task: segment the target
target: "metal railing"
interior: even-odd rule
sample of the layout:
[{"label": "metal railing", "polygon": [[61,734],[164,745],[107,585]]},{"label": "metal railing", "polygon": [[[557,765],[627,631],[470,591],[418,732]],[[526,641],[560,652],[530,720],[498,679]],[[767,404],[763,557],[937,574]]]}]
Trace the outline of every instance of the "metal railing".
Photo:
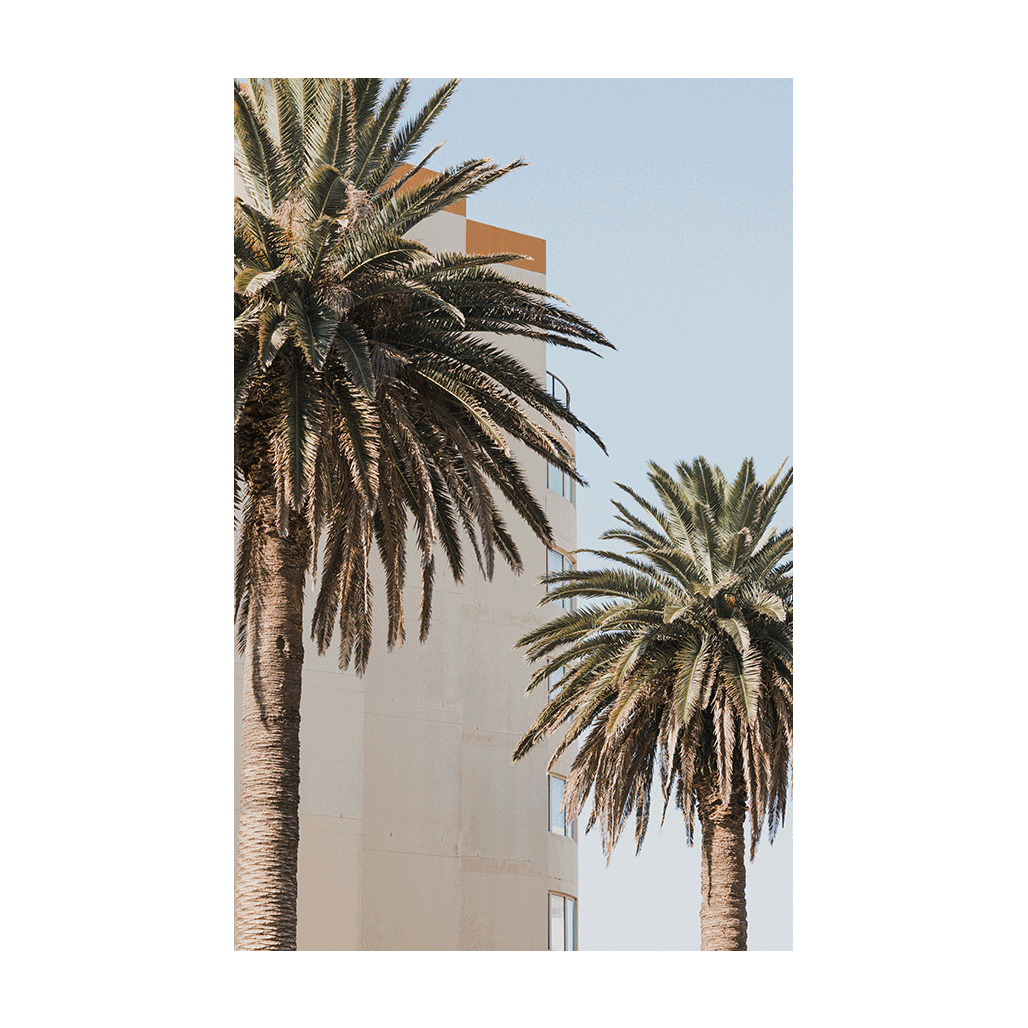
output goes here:
[{"label": "metal railing", "polygon": [[570,409],[570,393],[565,383],[557,376],[547,370],[547,389],[550,395],[563,404],[566,408]]}]

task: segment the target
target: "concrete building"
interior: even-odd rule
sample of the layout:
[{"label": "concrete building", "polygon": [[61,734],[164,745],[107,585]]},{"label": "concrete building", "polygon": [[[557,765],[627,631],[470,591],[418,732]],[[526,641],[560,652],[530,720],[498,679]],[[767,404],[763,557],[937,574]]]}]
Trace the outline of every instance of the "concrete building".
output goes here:
[{"label": "concrete building", "polygon": [[[532,490],[545,507],[554,530],[556,549],[548,552],[498,496],[527,570],[518,577],[498,558],[492,582],[484,581],[469,551],[465,583],[455,587],[444,564],[437,571],[430,638],[422,645],[413,637],[390,654],[385,647],[384,587],[376,588],[375,645],[365,677],[338,670],[335,649],[319,657],[312,641],[306,645],[302,700],[298,948],[308,950],[536,950],[577,948],[577,844],[574,824],[565,824],[559,808],[570,756],[548,767],[554,744],[541,745],[515,766],[510,755],[545,701],[541,689],[526,697],[529,668],[514,641],[552,615],[536,605],[543,591],[538,577],[569,562],[577,541],[574,499],[570,481],[520,445],[517,453]],[[510,276],[545,287],[546,241],[469,220],[463,202],[423,222],[412,235],[435,251],[525,253],[533,258],[506,266]],[[497,339],[563,399],[565,385],[547,372],[544,342]],[[421,576],[413,574],[405,598],[405,611],[416,620]],[[237,663],[237,707],[241,713],[242,669]]]}]

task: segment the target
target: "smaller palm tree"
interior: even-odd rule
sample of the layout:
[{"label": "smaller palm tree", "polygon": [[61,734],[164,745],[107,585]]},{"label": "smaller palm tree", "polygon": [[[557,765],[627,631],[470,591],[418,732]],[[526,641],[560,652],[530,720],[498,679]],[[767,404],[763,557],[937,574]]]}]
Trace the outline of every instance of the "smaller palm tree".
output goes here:
[{"label": "smaller palm tree", "polygon": [[646,834],[654,772],[659,770],[665,813],[672,794],[685,817],[688,843],[692,845],[694,817],[699,817],[702,832],[701,949],[746,949],[744,822],[749,815],[751,861],[765,821],[772,841],[785,813],[792,747],[792,561],[792,528],[779,532],[771,522],[792,481],[792,469],[758,483],[752,460],[745,461],[733,483],[702,458],[676,466],[677,478],[651,462],[648,476],[659,497],[659,508],[619,483],[657,527],[614,500],[622,528],[609,530],[600,538],[627,543],[629,555],[603,550],[582,550],[613,562],[615,567],[550,574],[545,601],[576,597],[579,606],[523,637],[518,643],[538,666],[528,689],[550,679],[557,684],[542,711],[513,754],[517,761],[544,737],[563,727],[565,732],[554,759],[581,738],[564,793],[567,812],[577,816],[591,791],[594,805],[586,829],[599,825],[608,861],[628,817],[635,811],[637,852]]}]

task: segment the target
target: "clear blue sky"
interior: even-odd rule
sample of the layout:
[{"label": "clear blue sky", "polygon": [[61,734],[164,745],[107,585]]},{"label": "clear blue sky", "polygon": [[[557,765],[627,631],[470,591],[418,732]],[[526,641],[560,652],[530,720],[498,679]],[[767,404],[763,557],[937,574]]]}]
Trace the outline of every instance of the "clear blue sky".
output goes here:
[{"label": "clear blue sky", "polygon": [[[764,478],[792,455],[792,84],[790,79],[465,79],[419,155],[446,139],[430,166],[439,169],[471,157],[491,157],[501,164],[522,156],[531,163],[468,200],[468,217],[547,239],[547,286],[600,329],[619,349],[601,359],[551,346],[547,363],[570,387],[573,408],[606,442],[609,456],[580,434],[578,464],[591,487],[578,496],[578,546],[595,548],[612,519],[616,481],[647,493],[646,463],[667,466],[702,455],[731,473],[750,455]],[[580,948],[584,950],[679,950],[699,948],[699,848],[686,846],[681,814],[672,807],[662,830],[656,817],[638,857],[629,827],[607,867],[596,833],[579,834]],[[749,947],[775,950],[792,949],[792,809],[773,846],[764,838],[748,873]],[[413,84],[409,110],[417,111],[444,79],[418,79]],[[793,524],[791,495],[783,506],[779,527]]]}]

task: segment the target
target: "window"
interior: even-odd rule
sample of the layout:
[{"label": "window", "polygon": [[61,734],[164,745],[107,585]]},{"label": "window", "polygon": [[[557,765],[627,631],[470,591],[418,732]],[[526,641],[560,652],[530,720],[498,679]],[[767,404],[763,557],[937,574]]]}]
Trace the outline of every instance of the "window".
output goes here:
[{"label": "window", "polygon": [[562,809],[564,799],[565,779],[551,774],[547,777],[549,781],[549,832],[565,836],[571,839],[576,839],[576,819],[567,815]]},{"label": "window", "polygon": [[577,950],[576,900],[572,898],[556,893],[549,893],[549,932],[548,949],[552,951],[570,951]]},{"label": "window", "polygon": [[551,463],[547,462],[547,488],[565,497],[573,504],[575,503],[575,482],[569,475]]},{"label": "window", "polygon": [[[553,574],[573,571],[575,566],[573,560],[556,550],[547,549],[547,572]],[[577,601],[573,598],[565,598],[552,601],[565,609],[572,611],[577,610]]]}]

